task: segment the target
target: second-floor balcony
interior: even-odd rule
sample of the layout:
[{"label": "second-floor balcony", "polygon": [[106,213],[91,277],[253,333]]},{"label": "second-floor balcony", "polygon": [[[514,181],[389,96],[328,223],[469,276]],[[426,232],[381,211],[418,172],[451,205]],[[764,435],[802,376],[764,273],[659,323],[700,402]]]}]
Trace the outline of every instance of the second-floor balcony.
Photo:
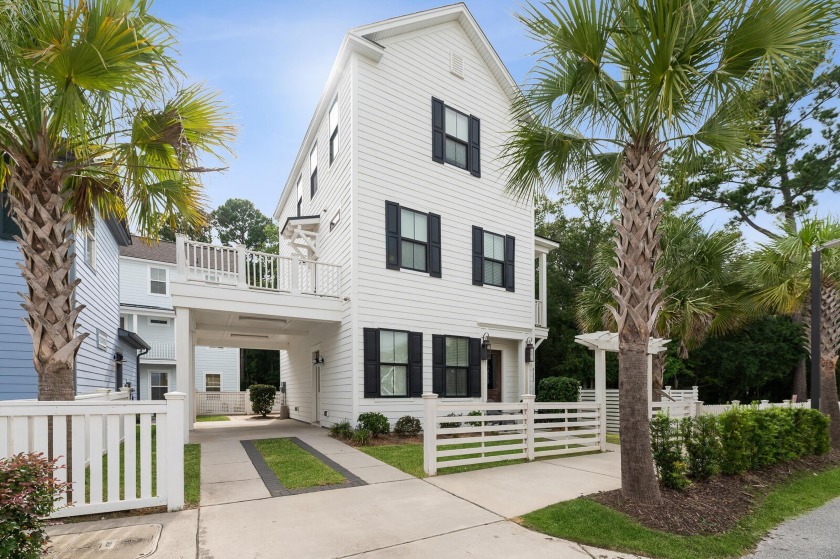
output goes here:
[{"label": "second-floor balcony", "polygon": [[333,298],[339,298],[341,287],[341,269],[339,265],[305,259],[295,256],[284,256],[247,250],[243,247],[229,247],[189,241],[179,237],[177,245],[177,255],[178,275],[182,281],[251,290]]},{"label": "second-floor balcony", "polygon": [[151,347],[148,353],[142,356],[142,359],[147,360],[174,361],[176,357],[175,346],[175,342],[155,342],[153,341],[148,343]]}]

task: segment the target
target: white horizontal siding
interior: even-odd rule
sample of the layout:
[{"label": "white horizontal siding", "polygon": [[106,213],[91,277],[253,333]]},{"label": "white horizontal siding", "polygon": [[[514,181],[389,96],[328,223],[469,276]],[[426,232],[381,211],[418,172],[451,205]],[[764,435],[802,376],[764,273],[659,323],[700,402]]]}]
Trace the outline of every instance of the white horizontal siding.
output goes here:
[{"label": "white horizontal siding", "polygon": [[217,373],[221,375],[221,385],[222,391],[240,391],[240,352],[238,348],[212,348],[197,346],[195,350],[195,391],[205,391],[205,379],[207,373]]},{"label": "white horizontal siding", "polygon": [[124,257],[120,257],[120,303],[126,305],[142,305],[168,309],[172,309],[172,303],[168,288],[166,295],[150,294],[149,268],[153,267],[166,269],[170,281],[176,270],[176,265],[158,262],[138,260]]}]

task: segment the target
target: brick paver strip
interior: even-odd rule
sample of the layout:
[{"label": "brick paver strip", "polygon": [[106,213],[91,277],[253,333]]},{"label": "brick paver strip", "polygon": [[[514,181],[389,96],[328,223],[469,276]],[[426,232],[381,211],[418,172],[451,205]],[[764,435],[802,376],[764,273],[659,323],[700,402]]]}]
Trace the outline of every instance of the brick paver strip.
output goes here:
[{"label": "brick paver strip", "polygon": [[298,489],[289,489],[284,486],[270,467],[254,444],[252,440],[241,440],[240,442],[263,482],[272,497],[276,497],[309,493],[328,490],[368,485],[365,481],[311,446],[296,437],[284,437],[312,455],[327,466],[340,474],[346,479],[344,483]]}]

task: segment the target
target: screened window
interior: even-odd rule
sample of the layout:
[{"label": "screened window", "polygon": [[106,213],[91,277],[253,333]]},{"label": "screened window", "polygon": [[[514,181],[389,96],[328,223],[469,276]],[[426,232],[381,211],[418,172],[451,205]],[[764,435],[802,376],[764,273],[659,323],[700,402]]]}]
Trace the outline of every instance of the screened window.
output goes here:
[{"label": "screened window", "polygon": [[83,235],[85,244],[85,260],[88,265],[95,268],[96,260],[96,249],[95,226],[92,222],[84,231]]},{"label": "screened window", "polygon": [[445,144],[445,162],[455,165],[463,169],[467,169],[467,159],[469,136],[469,117],[447,106],[445,109],[445,131],[446,135]]},{"label": "screened window", "polygon": [[317,167],[318,161],[317,144],[315,144],[310,154],[310,194],[311,198],[314,197],[317,192],[318,186],[318,171]]},{"label": "screened window", "polygon": [[221,375],[217,373],[209,373],[205,375],[205,392],[221,392]]},{"label": "screened window", "polygon": [[409,379],[408,354],[408,332],[385,330],[379,330],[380,340],[380,396],[388,397],[393,396],[408,396]]},{"label": "screened window", "polygon": [[428,215],[403,208],[400,209],[401,255],[401,267],[426,272],[427,270],[428,236]]},{"label": "screened window", "polygon": [[329,122],[330,138],[329,142],[330,154],[330,163],[332,163],[338,153],[339,144],[338,143],[338,99],[336,99],[331,108],[329,114]]},{"label": "screened window", "polygon": [[162,268],[157,268],[151,267],[149,271],[150,283],[150,294],[165,295],[167,294],[167,270]]},{"label": "screened window", "polygon": [[450,397],[465,397],[469,396],[468,378],[469,356],[469,338],[445,337],[445,396]]},{"label": "screened window", "polygon": [[150,372],[151,400],[164,400],[164,396],[168,391],[168,377],[167,373],[161,372]]},{"label": "screened window", "polygon": [[484,283],[490,285],[504,287],[505,237],[485,231],[483,239],[484,261]]}]

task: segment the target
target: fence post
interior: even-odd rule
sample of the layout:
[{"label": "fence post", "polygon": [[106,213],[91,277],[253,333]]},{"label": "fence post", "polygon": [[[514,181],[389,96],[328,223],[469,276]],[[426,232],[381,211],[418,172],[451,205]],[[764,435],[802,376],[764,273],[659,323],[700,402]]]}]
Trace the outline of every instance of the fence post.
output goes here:
[{"label": "fence post", "polygon": [[236,244],[237,270],[237,285],[241,288],[247,288],[248,286],[246,255],[246,249],[244,245],[240,244]]},{"label": "fence post", "polygon": [[164,395],[166,402],[167,414],[166,453],[166,466],[168,470],[166,474],[166,488],[167,506],[169,511],[181,510],[184,505],[184,429],[183,425],[185,412],[184,408],[186,395],[180,392],[171,392]]},{"label": "fence post", "polygon": [[605,453],[607,449],[606,445],[607,443],[606,439],[607,431],[607,411],[606,402],[598,402],[599,426],[599,450]]},{"label": "fence post", "polygon": [[522,396],[523,409],[525,418],[525,428],[526,456],[528,461],[533,461],[535,457],[534,439],[535,439],[534,417],[535,413],[534,407],[535,399],[535,395],[531,394],[526,394]]},{"label": "fence post", "polygon": [[245,394],[245,400],[246,398],[245,407],[245,411],[246,415],[253,415],[253,410],[251,405],[250,394],[250,389],[246,389]]},{"label": "fence post", "polygon": [[735,408],[739,407],[740,403],[740,401],[738,400],[732,400],[731,403],[732,407]]},{"label": "fence post", "polygon": [[434,393],[424,393],[422,396],[424,403],[425,419],[423,427],[424,439],[424,470],[427,475],[436,475],[437,471],[437,400],[438,396]]},{"label": "fence post", "polygon": [[693,402],[693,417],[698,417],[702,415],[703,415],[703,405],[704,407],[703,401],[697,401]]}]

